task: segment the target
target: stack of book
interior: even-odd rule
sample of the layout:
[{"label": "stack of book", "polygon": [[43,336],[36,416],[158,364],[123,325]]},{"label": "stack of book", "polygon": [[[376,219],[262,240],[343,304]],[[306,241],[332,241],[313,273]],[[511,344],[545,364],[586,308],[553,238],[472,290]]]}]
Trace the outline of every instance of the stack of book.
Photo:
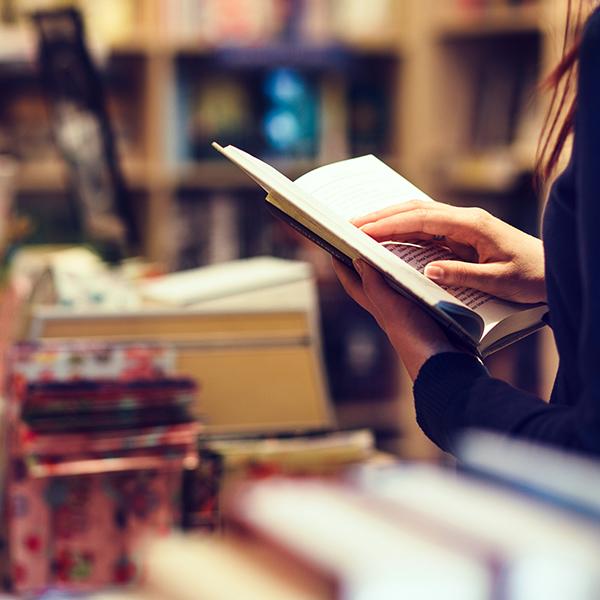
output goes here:
[{"label": "stack of book", "polygon": [[197,439],[199,425],[188,410],[197,392],[196,382],[172,375],[173,351],[162,345],[67,344],[15,346],[10,357],[7,414],[8,427],[6,445],[8,462],[7,495],[10,517],[7,530],[11,584],[14,591],[33,593],[55,587],[70,591],[97,589],[108,585],[134,582],[140,576],[141,564],[136,556],[148,536],[164,534],[181,525],[182,470],[198,466]]},{"label": "stack of book", "polygon": [[[224,507],[227,524],[223,537],[171,537],[150,546],[147,558],[147,577],[136,598],[180,600],[207,598],[213,600],[241,597],[251,600],[317,600],[415,598],[442,598],[468,600],[532,600],[554,598],[593,599],[600,593],[600,505],[594,484],[600,471],[599,463],[542,447],[485,437],[472,437],[463,444],[462,454],[470,471],[411,463],[365,464],[351,469],[343,480],[334,481],[321,478],[271,477],[246,482],[228,493]],[[506,450],[508,467],[501,468],[500,450]]]},{"label": "stack of book", "polygon": [[277,475],[296,477],[321,477],[334,480],[343,474],[350,466],[360,464],[366,461],[382,463],[391,460],[391,456],[377,451],[375,445],[375,438],[370,430],[318,432],[304,435],[287,434],[252,437],[228,436],[199,436],[199,467],[185,472],[183,503],[183,530],[196,532],[205,531],[214,532],[222,530],[224,521],[221,509],[221,499],[227,496],[229,490],[243,481]]}]

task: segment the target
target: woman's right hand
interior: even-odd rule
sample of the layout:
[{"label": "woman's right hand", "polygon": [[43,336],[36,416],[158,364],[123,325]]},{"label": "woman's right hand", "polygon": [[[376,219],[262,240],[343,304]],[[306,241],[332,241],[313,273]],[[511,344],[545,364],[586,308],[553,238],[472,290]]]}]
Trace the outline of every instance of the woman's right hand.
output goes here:
[{"label": "woman's right hand", "polygon": [[411,241],[435,239],[452,250],[461,260],[435,261],[426,266],[425,274],[431,281],[448,286],[463,286],[472,287],[507,300],[532,303],[546,301],[544,274],[544,254],[542,241],[509,225],[482,209],[457,207],[437,202],[413,200],[378,211],[353,220],[353,224],[378,241]]}]

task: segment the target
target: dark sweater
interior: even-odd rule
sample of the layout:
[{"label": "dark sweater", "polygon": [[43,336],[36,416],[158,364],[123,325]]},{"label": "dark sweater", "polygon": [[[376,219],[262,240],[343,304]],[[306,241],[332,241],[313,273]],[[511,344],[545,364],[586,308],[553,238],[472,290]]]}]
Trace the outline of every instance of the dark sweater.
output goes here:
[{"label": "dark sweater", "polygon": [[552,187],[544,214],[543,231],[546,277],[550,321],[560,357],[559,368],[549,403],[512,387],[505,382],[493,378],[476,358],[464,354],[447,353],[434,356],[424,364],[414,384],[415,405],[418,423],[429,438],[445,451],[453,452],[452,442],[457,432],[468,427],[487,429],[600,456],[600,258],[596,250],[600,243],[600,10],[596,10],[586,24],[580,52],[578,101],[571,161]]}]

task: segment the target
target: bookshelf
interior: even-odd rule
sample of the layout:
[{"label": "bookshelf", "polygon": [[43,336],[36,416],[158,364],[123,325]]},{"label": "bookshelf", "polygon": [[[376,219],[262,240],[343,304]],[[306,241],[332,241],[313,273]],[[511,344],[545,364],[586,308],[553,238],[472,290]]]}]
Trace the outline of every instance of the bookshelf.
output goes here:
[{"label": "bookshelf", "polygon": [[[556,56],[565,0],[309,0],[299,4],[273,0],[79,0],[108,90],[109,105],[128,188],[142,229],[144,256],[172,268],[193,267],[208,261],[262,253],[308,258],[314,263],[325,302],[341,297],[328,262],[275,224],[261,208],[262,193],[238,169],[213,156],[207,142],[237,143],[268,159],[292,178],[315,166],[354,154],[373,152],[435,198],[459,204],[479,204],[522,227],[536,230],[541,202],[528,187],[540,111],[530,92]],[[53,147],[32,59],[34,41],[19,17],[19,10],[34,7],[36,2],[10,2],[13,11],[3,29],[13,32],[0,47],[0,150],[17,153],[22,159],[18,183],[18,203],[34,212],[51,204],[65,213],[65,169]],[[411,390],[401,373],[391,387],[394,396],[382,409],[387,421],[412,422]],[[405,429],[395,449],[408,456],[435,456],[435,451],[415,433]],[[515,380],[516,357],[501,355],[489,367]],[[363,398],[340,409],[351,421],[370,418]],[[278,118],[284,126],[269,140],[268,130]],[[208,235],[219,224],[227,242]],[[68,232],[64,214],[56,217],[60,231]],[[381,342],[370,333],[370,345],[381,350]]]}]

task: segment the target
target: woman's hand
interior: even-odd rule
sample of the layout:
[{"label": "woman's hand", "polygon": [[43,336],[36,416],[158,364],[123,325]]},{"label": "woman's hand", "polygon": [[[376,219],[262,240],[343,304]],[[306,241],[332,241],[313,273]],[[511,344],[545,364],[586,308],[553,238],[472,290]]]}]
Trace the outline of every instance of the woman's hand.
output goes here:
[{"label": "woman's hand", "polygon": [[377,241],[410,241],[435,239],[451,249],[461,260],[457,261],[435,261],[426,266],[425,275],[436,283],[451,286],[465,286],[475,288],[507,300],[532,303],[546,301],[544,274],[544,255],[542,241],[507,224],[480,208],[465,208],[452,206],[441,203],[413,200],[356,219],[351,222]]},{"label": "woman's hand", "polygon": [[392,289],[386,282],[381,274],[361,260],[355,261],[355,271],[333,258],[334,268],[346,292],[359,304],[374,316],[381,328],[385,331],[413,381],[426,360],[435,354],[451,351],[458,352],[448,339],[438,324],[421,308]]}]

